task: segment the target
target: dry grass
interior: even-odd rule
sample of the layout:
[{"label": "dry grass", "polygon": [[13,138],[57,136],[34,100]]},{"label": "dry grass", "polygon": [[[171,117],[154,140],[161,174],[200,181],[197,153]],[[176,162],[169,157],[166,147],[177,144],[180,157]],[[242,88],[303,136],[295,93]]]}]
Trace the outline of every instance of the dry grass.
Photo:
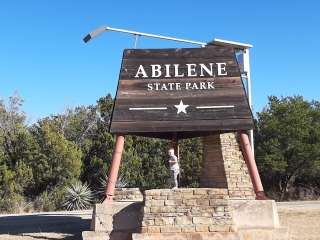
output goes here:
[{"label": "dry grass", "polygon": [[320,209],[281,209],[280,207],[279,212],[280,222],[282,226],[286,226],[289,227],[290,240],[320,240]]}]

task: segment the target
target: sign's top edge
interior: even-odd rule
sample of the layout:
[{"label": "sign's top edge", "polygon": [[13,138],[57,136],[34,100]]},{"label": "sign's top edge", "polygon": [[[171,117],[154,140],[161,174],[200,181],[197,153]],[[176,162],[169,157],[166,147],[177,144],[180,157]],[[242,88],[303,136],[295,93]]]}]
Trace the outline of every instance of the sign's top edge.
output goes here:
[{"label": "sign's top edge", "polygon": [[228,46],[210,45],[206,45],[206,47],[197,47],[191,48],[193,47],[185,48],[125,48],[124,51],[132,50],[133,51],[140,51],[151,50],[149,51],[156,50],[166,51],[181,50],[206,50],[206,51],[210,49],[214,50],[216,48],[220,48],[224,49],[233,50],[234,48],[235,47]]}]

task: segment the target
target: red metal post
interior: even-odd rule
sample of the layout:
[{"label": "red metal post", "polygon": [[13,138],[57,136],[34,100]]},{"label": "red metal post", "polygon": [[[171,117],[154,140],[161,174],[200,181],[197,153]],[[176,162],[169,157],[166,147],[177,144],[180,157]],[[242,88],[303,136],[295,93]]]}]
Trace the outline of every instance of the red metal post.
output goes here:
[{"label": "red metal post", "polygon": [[121,159],[123,149],[124,145],[125,138],[121,135],[117,135],[114,149],[113,153],[111,166],[108,178],[108,181],[106,189],[106,197],[104,201],[104,203],[107,202],[112,202],[113,200],[114,192],[119,170]]},{"label": "red metal post", "polygon": [[257,200],[264,200],[268,199],[265,195],[262,183],[254,157],[251,147],[248,135],[244,132],[240,131],[239,134],[240,139],[240,143],[245,161],[248,169],[251,180],[252,181]]}]

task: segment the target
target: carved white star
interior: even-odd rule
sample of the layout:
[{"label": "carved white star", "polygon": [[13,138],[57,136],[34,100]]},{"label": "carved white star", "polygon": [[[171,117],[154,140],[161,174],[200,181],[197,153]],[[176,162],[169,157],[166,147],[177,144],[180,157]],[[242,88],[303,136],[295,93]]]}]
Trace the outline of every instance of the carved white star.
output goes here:
[{"label": "carved white star", "polygon": [[174,105],[177,109],[177,114],[179,114],[181,112],[185,113],[186,115],[186,112],[187,114],[186,109],[189,105],[184,105],[182,100],[181,99],[179,105]]}]

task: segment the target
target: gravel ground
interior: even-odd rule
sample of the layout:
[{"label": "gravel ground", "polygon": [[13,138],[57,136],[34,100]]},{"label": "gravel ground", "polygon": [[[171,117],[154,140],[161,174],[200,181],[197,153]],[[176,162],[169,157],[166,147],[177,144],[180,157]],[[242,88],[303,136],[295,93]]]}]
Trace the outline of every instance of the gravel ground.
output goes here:
[{"label": "gravel ground", "polygon": [[[55,212],[49,212],[29,214],[4,215],[0,215],[0,240],[53,240],[57,239],[70,240],[81,240],[81,232],[85,230],[89,230],[92,213],[90,209],[85,211]],[[320,201],[304,201],[302,202],[287,202],[277,203],[280,220],[282,226],[289,226],[290,240],[320,240]]]}]

